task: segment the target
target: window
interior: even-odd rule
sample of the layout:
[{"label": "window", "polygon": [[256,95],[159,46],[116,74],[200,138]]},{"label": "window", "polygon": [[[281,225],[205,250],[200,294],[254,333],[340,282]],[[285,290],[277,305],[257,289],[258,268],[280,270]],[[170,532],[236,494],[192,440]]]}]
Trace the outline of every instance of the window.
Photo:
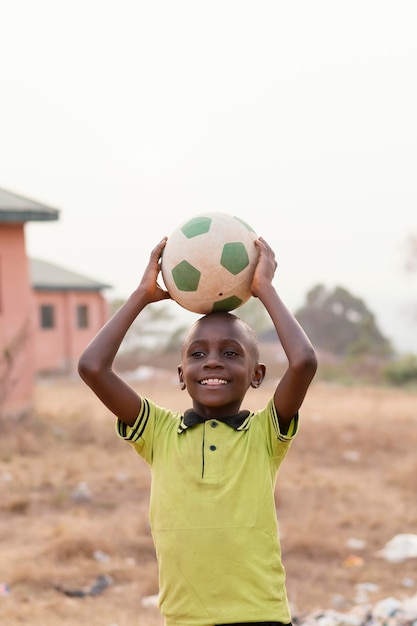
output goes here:
[{"label": "window", "polygon": [[42,329],[49,329],[55,327],[55,313],[53,305],[40,305],[40,320]]},{"label": "window", "polygon": [[78,305],[77,308],[77,328],[87,328],[88,326],[88,309],[87,305]]}]

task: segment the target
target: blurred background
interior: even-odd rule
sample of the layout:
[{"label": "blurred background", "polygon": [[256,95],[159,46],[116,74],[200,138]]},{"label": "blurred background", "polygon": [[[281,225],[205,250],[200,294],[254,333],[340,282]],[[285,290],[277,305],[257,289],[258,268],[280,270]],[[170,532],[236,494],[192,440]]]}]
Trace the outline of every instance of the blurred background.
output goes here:
[{"label": "blurred background", "polygon": [[[416,351],[416,275],[405,270],[417,231],[417,167],[416,4],[411,0],[374,0],[345,2],[206,1],[75,0],[70,3],[14,1],[3,11],[0,29],[2,91],[0,125],[0,187],[61,210],[57,223],[29,223],[26,232],[28,254],[91,277],[112,286],[109,299],[124,299],[136,285],[154,245],[187,218],[206,211],[228,211],[243,218],[275,248],[279,262],[276,281],[283,298],[294,311],[304,304],[307,291],[320,284],[330,291],[339,286],[366,303],[382,332],[399,352]],[[172,314],[186,319],[176,306]]]}]

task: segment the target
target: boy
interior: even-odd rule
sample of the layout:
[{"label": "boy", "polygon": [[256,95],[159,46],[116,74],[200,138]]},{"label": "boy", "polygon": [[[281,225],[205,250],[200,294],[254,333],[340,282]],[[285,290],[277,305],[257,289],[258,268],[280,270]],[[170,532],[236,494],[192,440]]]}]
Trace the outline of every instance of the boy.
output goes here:
[{"label": "boy", "polygon": [[259,256],[250,292],[262,302],[271,318],[288,360],[287,368],[266,408],[255,413],[240,410],[248,387],[258,388],[264,379],[265,366],[260,362],[256,338],[248,325],[230,313],[212,313],[197,320],[184,339],[178,372],[181,389],[187,389],[193,407],[182,415],[157,406],[149,399],[141,397],[113,371],[112,364],[125,334],[139,313],[149,304],[170,297],[157,283],[161,257],[166,241],[165,237],[154,249],[139,286],[86,348],[79,361],[79,374],[100,399],[117,417],[117,433],[132,445],[151,467],[152,477],[150,516],[160,575],[159,602],[166,626],[217,626],[247,624],[289,624],[291,620],[285,588],[285,573],[282,565],[274,500],[274,488],[277,471],[297,431],[299,410],[317,367],[315,352],[302,329],[280,299],[271,282],[277,266],[273,251],[263,238],[256,240]]}]

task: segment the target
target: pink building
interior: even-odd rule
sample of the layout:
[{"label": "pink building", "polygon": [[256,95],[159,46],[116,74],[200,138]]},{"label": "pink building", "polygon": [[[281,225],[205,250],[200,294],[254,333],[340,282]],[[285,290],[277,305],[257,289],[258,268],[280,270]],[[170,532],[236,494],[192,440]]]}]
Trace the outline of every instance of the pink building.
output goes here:
[{"label": "pink building", "polygon": [[109,286],[43,261],[28,258],[26,253],[24,224],[29,221],[40,221],[57,220],[60,214],[57,210],[5,190],[0,189],[0,418],[6,415],[21,415],[30,411],[35,375],[41,373],[73,374],[76,370],[76,364],[81,351],[107,319],[107,304],[102,291]]},{"label": "pink building", "polygon": [[33,326],[34,330],[34,356],[36,372],[41,374],[50,373],[72,374],[76,372],[79,356],[84,348],[108,318],[108,305],[101,292],[110,286],[38,259],[30,259],[29,263],[34,302]]}]

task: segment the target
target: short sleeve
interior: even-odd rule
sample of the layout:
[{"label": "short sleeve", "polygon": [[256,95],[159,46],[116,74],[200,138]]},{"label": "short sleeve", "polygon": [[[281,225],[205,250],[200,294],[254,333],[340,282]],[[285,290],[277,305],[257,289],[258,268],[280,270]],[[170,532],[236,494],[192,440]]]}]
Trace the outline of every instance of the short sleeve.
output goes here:
[{"label": "short sleeve", "polygon": [[292,419],[290,423],[286,433],[282,433],[280,429],[279,420],[279,416],[272,398],[268,405],[269,412],[271,417],[271,422],[277,437],[280,441],[285,442],[290,441],[294,438],[298,431],[299,414],[297,412]]},{"label": "short sleeve", "polygon": [[151,414],[149,402],[146,399],[142,398],[141,409],[135,423],[130,427],[117,418],[116,423],[116,432],[119,437],[132,443],[137,442],[142,436],[147,426]]},{"label": "short sleeve", "polygon": [[142,397],[141,409],[135,422],[132,426],[125,425],[120,419],[116,419],[116,432],[119,437],[131,444],[135,451],[149,463],[151,463],[152,457],[153,439],[155,427],[156,406],[147,399]]}]

